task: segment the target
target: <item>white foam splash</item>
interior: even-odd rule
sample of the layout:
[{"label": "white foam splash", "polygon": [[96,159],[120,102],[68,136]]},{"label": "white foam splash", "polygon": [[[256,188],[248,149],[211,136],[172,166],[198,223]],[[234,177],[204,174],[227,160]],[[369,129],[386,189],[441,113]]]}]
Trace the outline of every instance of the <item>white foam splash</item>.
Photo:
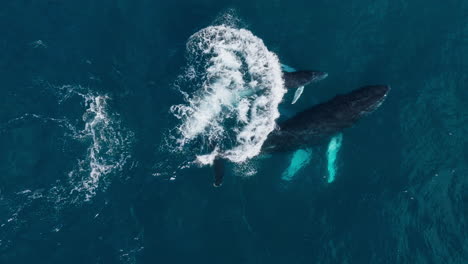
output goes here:
[{"label": "white foam splash", "polygon": [[[204,165],[212,163],[217,155],[234,162],[239,163],[244,162],[260,153],[261,148],[268,135],[275,127],[275,121],[279,116],[278,106],[286,92],[283,82],[280,64],[276,55],[268,50],[261,39],[253,35],[249,30],[223,25],[206,27],[191,36],[187,44],[187,49],[189,56],[189,64],[184,79],[189,81],[189,85],[194,86],[195,91],[191,93],[181,91],[185,99],[185,104],[171,106],[171,112],[182,122],[177,128],[176,142],[178,151],[183,151],[191,148],[200,141],[211,147],[209,154],[203,153],[195,153],[198,163]],[[215,150],[211,149],[216,146]]]}]

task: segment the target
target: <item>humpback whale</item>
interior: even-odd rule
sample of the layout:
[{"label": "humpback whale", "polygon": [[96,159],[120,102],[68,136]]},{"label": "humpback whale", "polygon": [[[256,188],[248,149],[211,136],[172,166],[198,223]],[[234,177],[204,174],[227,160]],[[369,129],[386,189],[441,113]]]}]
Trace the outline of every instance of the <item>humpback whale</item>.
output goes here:
[{"label": "humpback whale", "polygon": [[[279,124],[279,127],[269,135],[262,147],[262,153],[286,152],[321,144],[326,142],[343,130],[352,126],[363,117],[373,112],[382,104],[391,88],[385,85],[372,85],[362,87],[347,94],[337,96],[326,102],[311,107],[289,119]],[[217,187],[221,186],[224,174],[223,166],[221,158],[217,158],[214,162],[215,172],[215,180],[213,185]]]},{"label": "humpback whale", "polygon": [[314,70],[303,70],[297,71],[293,68],[289,66],[282,64],[282,70],[284,85],[287,90],[293,89],[297,89],[294,95],[292,103],[294,105],[302,94],[305,86],[311,83],[315,82],[320,81],[328,77],[328,73]]},{"label": "humpback whale", "polygon": [[[282,74],[283,79],[284,83],[284,87],[288,90],[297,89],[293,103],[295,103],[298,99],[302,93],[303,87],[312,83],[320,81],[328,77],[328,73],[315,70],[303,70],[297,71],[291,67],[287,66],[287,70],[283,69]],[[245,91],[239,94],[242,97],[251,96],[256,90],[251,90],[249,91]],[[234,106],[237,103],[233,101],[231,102]]]},{"label": "humpback whale", "polygon": [[291,89],[299,88],[300,87],[305,86],[313,82],[316,82],[324,79],[329,75],[325,72],[318,71],[312,70],[301,70],[299,71],[295,71],[291,72],[283,71],[283,78],[285,86],[288,90]]},{"label": "humpback whale", "polygon": [[291,151],[306,146],[318,145],[325,142],[333,136],[346,128],[350,127],[360,119],[376,110],[384,101],[390,89],[390,86],[380,85],[367,86],[362,87],[347,94],[339,95],[328,101],[311,107],[289,119],[279,124],[279,129],[275,130],[269,135],[262,148],[262,152],[282,152]]}]

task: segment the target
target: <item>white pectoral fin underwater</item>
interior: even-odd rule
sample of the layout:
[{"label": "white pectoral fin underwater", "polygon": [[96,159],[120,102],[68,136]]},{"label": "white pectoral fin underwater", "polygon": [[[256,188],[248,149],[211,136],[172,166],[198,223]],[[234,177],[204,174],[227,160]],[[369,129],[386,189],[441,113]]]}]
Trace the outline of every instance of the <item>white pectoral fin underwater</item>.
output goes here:
[{"label": "white pectoral fin underwater", "polygon": [[291,104],[295,104],[302,94],[304,90],[304,86],[300,86],[295,92],[294,97]]},{"label": "white pectoral fin underwater", "polygon": [[337,156],[342,144],[343,135],[340,132],[338,135],[334,136],[331,140],[328,145],[327,154],[327,161],[328,179],[328,183],[332,183],[335,179],[336,174],[337,170]]},{"label": "white pectoral fin underwater", "polygon": [[308,164],[310,163],[312,156],[312,151],[311,147],[306,149],[300,149],[294,152],[291,158],[289,166],[286,169],[283,173],[281,179],[285,181],[291,181],[298,172]]}]

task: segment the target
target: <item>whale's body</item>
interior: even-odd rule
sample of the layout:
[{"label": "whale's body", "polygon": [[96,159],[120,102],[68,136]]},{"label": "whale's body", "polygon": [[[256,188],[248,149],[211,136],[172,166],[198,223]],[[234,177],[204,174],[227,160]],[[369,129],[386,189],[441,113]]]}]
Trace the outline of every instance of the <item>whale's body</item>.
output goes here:
[{"label": "whale's body", "polygon": [[[350,127],[363,117],[375,111],[384,101],[390,89],[390,86],[380,85],[362,87],[347,94],[339,95],[324,103],[313,106],[289,119],[279,124],[279,128],[270,134],[262,147],[262,153],[288,152],[306,148],[328,142],[331,138],[347,128]],[[215,173],[215,179],[214,186],[221,186],[224,173],[221,156],[214,161]]]},{"label": "whale's body", "polygon": [[262,148],[262,152],[281,152],[292,151],[304,147],[316,145],[327,142],[330,138],[344,129],[350,127],[363,117],[374,111],[381,105],[390,89],[389,86],[379,85],[361,87],[345,95],[339,95],[324,103],[313,106],[280,124],[278,129],[271,133]]}]

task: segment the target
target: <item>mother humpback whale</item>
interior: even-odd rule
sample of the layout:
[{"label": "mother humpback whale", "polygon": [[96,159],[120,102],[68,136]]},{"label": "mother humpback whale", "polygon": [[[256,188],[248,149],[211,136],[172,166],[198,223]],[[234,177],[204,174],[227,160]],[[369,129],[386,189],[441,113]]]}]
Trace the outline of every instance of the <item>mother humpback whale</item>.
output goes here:
[{"label": "mother humpback whale", "polygon": [[[347,94],[339,95],[324,103],[313,106],[285,121],[279,124],[279,128],[270,134],[262,147],[262,153],[287,152],[316,145],[327,142],[332,137],[346,128],[350,127],[363,117],[375,111],[384,101],[391,87],[384,85],[374,85],[362,87]],[[215,174],[214,187],[221,186],[224,173],[223,162],[221,158],[217,158],[214,163]]]}]

